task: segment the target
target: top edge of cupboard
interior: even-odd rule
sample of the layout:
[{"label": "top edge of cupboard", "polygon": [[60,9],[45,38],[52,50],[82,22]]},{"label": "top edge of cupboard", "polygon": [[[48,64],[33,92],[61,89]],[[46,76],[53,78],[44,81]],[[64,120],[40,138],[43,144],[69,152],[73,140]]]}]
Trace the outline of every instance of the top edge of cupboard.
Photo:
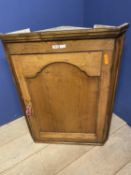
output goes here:
[{"label": "top edge of cupboard", "polygon": [[95,28],[85,29],[69,30],[55,31],[37,32],[13,34],[0,34],[0,38],[3,42],[7,43],[12,42],[19,42],[42,41],[46,41],[63,40],[69,40],[87,39],[91,39],[116,38],[120,36],[121,35],[126,32],[129,27],[129,23],[125,23],[117,27],[113,28]]}]

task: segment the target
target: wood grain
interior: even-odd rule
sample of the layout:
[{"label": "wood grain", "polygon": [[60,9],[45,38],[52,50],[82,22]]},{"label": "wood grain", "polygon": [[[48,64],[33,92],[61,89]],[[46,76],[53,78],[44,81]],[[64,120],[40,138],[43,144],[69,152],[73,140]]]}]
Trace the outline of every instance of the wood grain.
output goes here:
[{"label": "wood grain", "polygon": [[124,167],[117,171],[118,172],[114,174],[116,175],[131,175],[131,161],[129,161]]},{"label": "wood grain", "polygon": [[[105,29],[103,28],[67,31],[47,32],[7,35],[0,35],[7,53],[8,58],[18,89],[31,133],[35,141],[40,142],[50,141],[59,142],[59,141],[66,142],[91,143],[102,144],[107,140],[109,131],[116,85],[119,69],[119,65],[125,33],[129,26],[127,23],[118,27]],[[53,47],[54,45],[59,47]]]},{"label": "wood grain", "polygon": [[[100,69],[102,69],[102,73],[100,79],[100,88],[99,95],[98,110],[97,127],[97,133],[99,142],[103,142],[104,141],[104,137],[105,131],[104,129],[106,120],[108,117],[107,118],[108,102],[110,94],[110,90],[112,85],[110,82],[111,76],[112,60],[112,53],[111,51],[105,52],[103,52],[102,68]],[[105,64],[104,56],[107,55],[108,63],[109,64]]]},{"label": "wood grain", "polygon": [[88,175],[112,175],[120,168],[124,165],[130,160],[131,160],[131,132],[130,128],[126,125],[127,126],[124,126],[113,135],[110,140],[106,143],[104,147],[96,147],[92,149],[92,150],[88,152],[83,156],[73,163],[69,165],[69,166],[59,173],[57,174],[62,175],[70,175],[68,174],[77,175],[87,175],[88,172]]},{"label": "wood grain", "polygon": [[84,53],[70,53],[52,54],[48,54],[42,55],[44,54],[30,55],[15,55],[11,56],[11,60],[17,72],[17,69],[15,65],[16,64],[19,64],[19,66],[22,70],[21,70],[24,75],[24,77],[31,77],[36,76],[36,74],[43,70],[46,66],[52,63],[66,63],[71,64],[77,67],[88,74],[88,76],[100,76],[101,72],[101,68],[102,52],[88,52]]},{"label": "wood grain", "polygon": [[[17,43],[7,44],[6,46],[8,50],[8,52],[12,55],[30,54],[34,54],[51,53],[56,53],[71,52],[75,52],[96,51],[101,51],[102,49],[107,50],[113,50],[115,41],[114,39],[93,39],[91,40],[83,40],[65,41],[59,41],[37,42],[33,42]],[[65,47],[66,48],[60,49],[53,49],[52,46],[55,45],[63,45],[64,43]],[[95,41],[95,46],[94,44]]]},{"label": "wood grain", "polygon": [[[33,113],[34,117],[30,118],[33,128],[33,132],[37,131],[42,134],[36,133],[35,138],[39,139],[40,136],[44,142],[44,134],[43,132],[57,132],[58,136],[58,140],[66,141],[73,141],[73,137],[64,137],[64,139],[60,138],[59,132],[76,133],[83,133],[87,133],[87,140],[95,141],[97,110],[99,86],[99,77],[101,73],[101,68],[102,52],[90,52],[92,53],[67,54],[39,55],[22,56],[21,60],[19,56],[12,56],[12,59],[11,59],[16,71],[16,75],[19,81],[20,86],[22,95],[26,106],[27,101],[31,101],[33,108]],[[90,133],[95,133],[92,135],[92,139]],[[52,140],[54,140],[53,137],[53,133],[52,134]],[[76,134],[76,139],[79,140]],[[92,114],[92,116],[89,120],[89,118]],[[47,134],[45,133],[45,137]]]},{"label": "wood grain", "polygon": [[[7,124],[0,127],[0,146],[4,145],[10,142],[11,141],[15,140],[15,139],[20,137],[27,133],[28,132],[28,128],[24,117],[22,117],[12,122]],[[16,124],[17,122],[17,126]]]},{"label": "wood grain", "polygon": [[[28,85],[33,107],[35,112],[35,116],[38,117],[41,133],[42,131],[53,132],[78,132],[85,133],[83,132],[95,133],[95,129],[97,113],[97,106],[98,100],[97,102],[98,90],[98,78],[91,78],[89,77],[74,66],[63,63],[55,63],[43,69],[43,72],[38,75],[35,79],[33,78],[27,80]],[[88,99],[97,99],[90,101]],[[39,103],[36,102],[39,98]],[[91,120],[89,117],[92,115]],[[38,93],[33,94],[37,91]]]},{"label": "wood grain", "polygon": [[[0,173],[11,167],[12,167],[17,163],[23,160],[27,157],[41,149],[45,147],[46,146],[48,145],[46,144],[34,144],[32,139],[29,134],[28,132],[27,134],[14,140],[8,144],[4,145],[0,148]],[[17,149],[14,149],[15,148]]]},{"label": "wood grain", "polygon": [[63,40],[69,40],[74,39],[72,40],[81,39],[91,39],[96,38],[94,39],[103,38],[116,38],[120,36],[121,35],[126,32],[129,26],[129,24],[127,23],[124,24],[118,27],[114,28],[97,28],[73,30],[54,31],[40,32],[36,32],[16,34],[0,34],[0,39],[2,39],[5,43],[17,42],[39,41],[43,40],[44,41],[49,41],[56,40],[54,41]]},{"label": "wood grain", "polygon": [[[39,150],[28,156],[23,160],[21,161],[17,160],[15,164],[9,168],[5,169],[3,173],[0,174],[3,175],[31,175],[29,174],[35,175],[40,174],[48,175],[52,175],[56,174],[62,170],[64,168],[68,166],[75,161],[85,154],[90,152],[94,146],[84,145],[79,145],[55,144],[51,144],[46,147],[45,147],[41,150]],[[118,130],[122,128],[122,126],[126,125],[127,126],[125,122],[119,118],[117,116],[113,115],[111,128],[111,132],[109,142],[117,130],[118,133]],[[14,131],[19,125],[20,127],[20,122],[19,119],[15,121],[15,126],[14,124],[12,128]],[[13,142],[6,144],[8,145],[12,144],[14,148],[15,151],[19,150],[19,147]],[[8,153],[9,156],[10,152],[11,151],[8,151],[10,146],[6,146],[6,149]],[[114,147],[113,146],[111,150],[110,148],[110,153],[115,152]],[[86,162],[88,161],[88,157],[87,155],[87,159],[84,163],[84,164],[88,164]],[[97,169],[97,165],[91,168],[96,169]],[[21,122],[21,125],[26,125],[25,123]],[[39,147],[39,144],[33,143],[35,145]],[[28,142],[24,142],[25,145],[28,145]],[[20,135],[19,137],[23,140],[23,137]],[[103,148],[109,145],[105,144]],[[8,132],[8,137],[9,139],[10,135]],[[123,141],[121,146],[125,144]],[[82,169],[81,173],[82,175],[83,171]],[[115,147],[117,151],[117,149],[119,148]],[[74,167],[74,173],[76,168],[75,169]],[[12,161],[11,159],[8,161]],[[119,166],[117,170],[119,170]],[[24,149],[21,150],[25,151]],[[98,150],[101,151],[101,149]],[[31,149],[33,148],[32,146]],[[17,125],[18,122],[18,126]]]}]

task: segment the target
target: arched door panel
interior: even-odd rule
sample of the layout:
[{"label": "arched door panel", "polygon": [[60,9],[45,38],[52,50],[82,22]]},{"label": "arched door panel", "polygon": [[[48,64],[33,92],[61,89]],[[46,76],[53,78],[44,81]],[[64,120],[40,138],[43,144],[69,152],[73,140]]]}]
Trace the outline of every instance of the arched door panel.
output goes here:
[{"label": "arched door panel", "polygon": [[[102,135],[104,124],[101,126],[100,120],[105,117],[104,115],[106,108],[106,102],[104,105],[104,101],[107,102],[107,93],[109,86],[109,75],[110,63],[107,65],[103,64],[103,52],[83,52],[81,53],[67,53],[51,54],[19,55],[12,55],[12,61],[19,86],[20,91],[25,110],[29,112],[27,117],[29,125],[31,129],[32,134],[35,140],[48,141],[58,141],[62,142],[66,141],[73,142],[75,141],[80,142],[97,142]],[[107,71],[103,74],[104,69]]]}]

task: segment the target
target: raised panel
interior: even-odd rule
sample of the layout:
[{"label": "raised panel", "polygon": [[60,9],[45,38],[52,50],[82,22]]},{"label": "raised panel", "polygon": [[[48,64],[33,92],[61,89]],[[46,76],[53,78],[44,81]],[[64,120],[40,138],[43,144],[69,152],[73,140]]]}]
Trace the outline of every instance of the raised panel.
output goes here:
[{"label": "raised panel", "polygon": [[89,77],[86,73],[82,71],[77,67],[68,63],[52,63],[47,66],[40,72],[34,77],[30,78],[26,78],[26,79],[30,94],[35,117],[38,119],[40,127],[40,131],[47,132],[65,132],[92,133],[96,133],[97,107],[98,103],[99,83],[99,77]]}]

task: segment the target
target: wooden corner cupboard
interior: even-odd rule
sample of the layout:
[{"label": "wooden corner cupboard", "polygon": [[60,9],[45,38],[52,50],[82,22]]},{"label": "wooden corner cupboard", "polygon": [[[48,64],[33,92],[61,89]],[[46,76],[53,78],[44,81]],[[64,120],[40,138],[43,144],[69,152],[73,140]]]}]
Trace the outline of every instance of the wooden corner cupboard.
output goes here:
[{"label": "wooden corner cupboard", "polygon": [[87,143],[102,144],[107,140],[108,136],[114,98],[119,68],[120,61],[125,33],[128,28],[128,24],[124,24],[119,27],[113,28],[99,28],[70,30],[56,31],[36,32],[20,34],[10,34],[0,35],[0,37],[4,46],[11,69],[18,89],[29,128],[33,139],[37,142],[66,142]]}]

